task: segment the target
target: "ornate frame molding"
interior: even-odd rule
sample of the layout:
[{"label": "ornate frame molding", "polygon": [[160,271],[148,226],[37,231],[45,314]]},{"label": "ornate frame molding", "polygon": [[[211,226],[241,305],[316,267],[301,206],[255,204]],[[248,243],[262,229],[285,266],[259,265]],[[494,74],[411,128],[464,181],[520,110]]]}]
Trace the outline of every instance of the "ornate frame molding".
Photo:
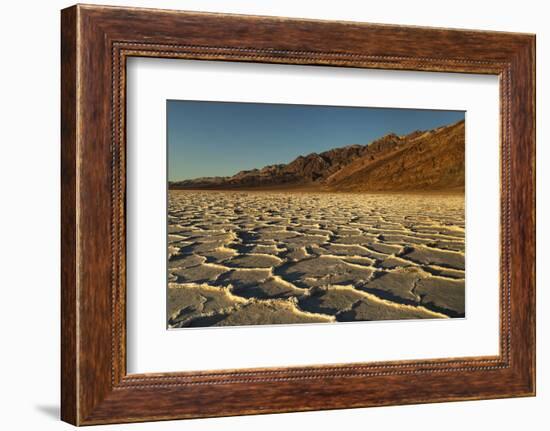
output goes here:
[{"label": "ornate frame molding", "polygon": [[[328,22],[78,5],[62,11],[62,266],[62,419],[74,424],[88,424],[397,404],[534,395],[534,205],[534,35]],[[500,77],[501,121],[501,293],[500,355],[493,357],[446,358],[431,360],[259,369],[126,375],[125,268],[125,247],[126,58],[136,56],[371,68],[494,74]],[[251,391],[263,394],[264,402],[245,396]],[[321,42],[299,42],[314,33]],[[310,395],[306,400],[298,395],[307,390]],[[268,29],[258,36],[254,33],[257,28]]]}]

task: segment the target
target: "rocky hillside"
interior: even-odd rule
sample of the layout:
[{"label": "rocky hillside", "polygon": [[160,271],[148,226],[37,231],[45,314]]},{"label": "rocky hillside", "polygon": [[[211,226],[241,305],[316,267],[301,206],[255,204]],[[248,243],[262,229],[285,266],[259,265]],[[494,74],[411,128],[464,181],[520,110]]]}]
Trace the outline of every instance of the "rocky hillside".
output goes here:
[{"label": "rocky hillside", "polygon": [[272,165],[257,169],[242,171],[230,177],[208,177],[169,183],[170,189],[228,189],[303,188],[334,191],[407,191],[464,190],[465,147],[464,120],[454,124],[427,131],[417,131],[405,136],[387,135],[366,145],[352,145],[299,157],[287,164]]}]

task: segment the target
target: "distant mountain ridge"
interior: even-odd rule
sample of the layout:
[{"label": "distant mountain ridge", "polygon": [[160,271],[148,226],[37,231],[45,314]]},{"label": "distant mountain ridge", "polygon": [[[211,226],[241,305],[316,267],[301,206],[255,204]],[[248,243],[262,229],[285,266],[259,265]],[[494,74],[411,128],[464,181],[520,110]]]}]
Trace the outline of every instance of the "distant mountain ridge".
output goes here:
[{"label": "distant mountain ridge", "polygon": [[314,153],[298,157],[288,164],[269,165],[262,168],[243,171],[229,177],[205,177],[168,183],[170,189],[286,189],[299,188],[332,191],[366,192],[371,191],[431,191],[444,190],[463,191],[465,175],[465,141],[464,120],[453,124],[426,131],[416,131],[404,136],[399,136],[393,133],[384,136],[365,145],[356,144],[332,149],[318,154]]}]

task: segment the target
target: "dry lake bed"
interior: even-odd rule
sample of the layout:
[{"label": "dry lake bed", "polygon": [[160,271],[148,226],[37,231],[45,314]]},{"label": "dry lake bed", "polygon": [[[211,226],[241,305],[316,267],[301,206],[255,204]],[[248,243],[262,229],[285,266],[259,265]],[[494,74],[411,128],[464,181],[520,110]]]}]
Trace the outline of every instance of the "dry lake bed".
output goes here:
[{"label": "dry lake bed", "polygon": [[464,195],[389,195],[302,192],[188,191],[170,191],[168,207],[168,324],[169,328],[246,325],[361,321],[464,317],[465,297],[464,264]]}]

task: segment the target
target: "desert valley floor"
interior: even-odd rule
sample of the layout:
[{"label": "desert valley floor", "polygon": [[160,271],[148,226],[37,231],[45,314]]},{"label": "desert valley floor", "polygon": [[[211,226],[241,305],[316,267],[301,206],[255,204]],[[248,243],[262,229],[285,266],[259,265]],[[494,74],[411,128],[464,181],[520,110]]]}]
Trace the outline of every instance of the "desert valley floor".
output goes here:
[{"label": "desert valley floor", "polygon": [[464,195],[363,194],[299,192],[185,191],[169,191],[168,218],[168,327],[173,328],[239,325],[303,323],[465,317],[464,246]]}]

